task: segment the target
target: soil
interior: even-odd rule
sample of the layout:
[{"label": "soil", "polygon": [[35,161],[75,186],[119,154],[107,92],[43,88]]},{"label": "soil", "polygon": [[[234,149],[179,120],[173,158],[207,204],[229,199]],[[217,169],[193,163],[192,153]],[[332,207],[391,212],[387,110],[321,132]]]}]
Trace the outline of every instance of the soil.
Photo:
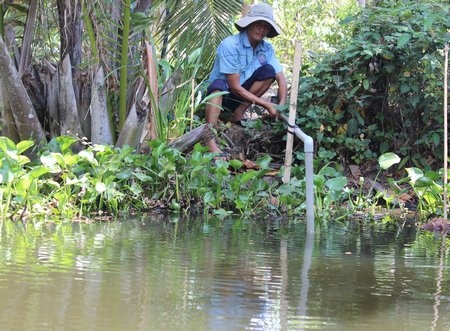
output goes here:
[{"label": "soil", "polygon": [[[271,156],[273,163],[273,167],[279,168],[284,164],[286,143],[285,136],[286,131],[274,130],[274,121],[280,121],[281,126],[281,120],[277,120],[271,119],[265,109],[256,105],[251,105],[244,114],[244,120],[237,124],[229,122],[228,118],[231,114],[222,112],[221,116],[222,122],[220,122],[218,136],[222,143],[228,147],[224,149],[234,158],[243,161],[255,161],[266,155]],[[277,93],[277,89],[270,89],[261,98],[267,101],[272,101],[272,99]]]},{"label": "soil", "polygon": [[[255,161],[266,155],[270,155],[275,166],[281,167],[284,161],[286,143],[283,139],[284,133],[275,133],[271,124],[265,120],[261,119],[253,119],[251,120],[243,121],[242,124],[229,123],[221,123],[218,136],[222,143],[227,146],[225,149],[231,156],[231,158],[238,159],[242,161],[250,160]],[[253,127],[258,125],[258,129]]]}]

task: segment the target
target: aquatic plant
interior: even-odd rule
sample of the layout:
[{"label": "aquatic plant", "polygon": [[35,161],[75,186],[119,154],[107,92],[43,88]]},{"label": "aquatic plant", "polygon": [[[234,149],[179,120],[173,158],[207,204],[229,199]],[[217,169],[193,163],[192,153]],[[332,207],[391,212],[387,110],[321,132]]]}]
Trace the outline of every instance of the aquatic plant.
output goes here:
[{"label": "aquatic plant", "polygon": [[[68,219],[102,213],[113,216],[136,211],[148,211],[160,208],[174,212],[202,211],[206,214],[215,214],[222,217],[232,214],[250,216],[265,213],[287,214],[294,216],[303,215],[305,210],[305,182],[302,175],[303,169],[297,165],[293,169],[294,176],[289,183],[282,183],[281,178],[271,167],[271,159],[268,155],[259,159],[251,170],[240,160],[218,160],[201,145],[196,145],[190,154],[186,155],[158,140],[151,141],[150,154],[139,154],[130,146],[117,147],[84,143],[84,148],[76,153],[73,147],[78,138],[63,136],[53,139],[39,151],[31,150],[34,146],[32,141],[23,141],[17,144],[4,137],[0,137],[0,218],[24,219],[29,216]],[[315,208],[316,218],[323,221],[345,217],[361,210],[371,212],[377,205],[380,198],[389,204],[395,197],[382,192],[363,191],[363,180],[358,189],[350,187],[347,179],[339,169],[338,164],[329,163],[316,171],[314,179]],[[417,168],[405,168],[409,177],[393,182],[397,184],[408,182],[416,194],[420,214],[424,217],[442,215],[442,194],[443,188],[441,172],[423,171]],[[378,175],[401,160],[395,153],[386,153],[380,157]],[[27,152],[37,154],[38,158],[32,160],[26,156]]]},{"label": "aquatic plant", "polygon": [[421,217],[425,219],[432,215],[441,216],[443,215],[443,198],[442,198],[444,190],[442,178],[442,171],[438,172],[432,171],[423,171],[417,167],[405,168],[408,175],[409,182],[417,197],[417,208],[420,213]]},{"label": "aquatic plant", "polygon": [[[0,136],[0,217],[3,218],[12,210],[17,210],[19,206],[30,207],[30,202],[36,198],[37,182],[38,178],[45,172],[38,168],[30,168],[28,171],[23,168],[30,163],[30,159],[23,153],[29,149],[34,143],[30,141],[23,141],[16,144],[8,138]],[[36,194],[29,194],[31,192]]]},{"label": "aquatic plant", "polygon": [[277,181],[271,185],[263,178],[270,170],[270,157],[264,157],[256,162],[257,169],[244,169],[242,161],[237,160],[223,161],[214,159],[214,154],[207,152],[203,146],[197,144],[189,157],[159,141],[151,141],[151,154],[140,154],[130,147],[117,148],[109,145],[85,144],[85,148],[78,152],[74,152],[71,147],[78,140],[74,137],[62,136],[53,139],[38,152],[39,156],[36,160],[32,161],[22,153],[34,145],[30,140],[16,145],[10,139],[2,137],[0,143],[1,166],[0,171],[0,181],[1,218],[22,218],[26,215],[67,218],[103,213],[110,215],[117,215],[124,212],[143,211],[161,207],[166,210],[181,211],[203,208],[205,213],[217,211],[222,214],[237,213],[243,215],[251,215],[258,212],[270,204],[271,192]]}]

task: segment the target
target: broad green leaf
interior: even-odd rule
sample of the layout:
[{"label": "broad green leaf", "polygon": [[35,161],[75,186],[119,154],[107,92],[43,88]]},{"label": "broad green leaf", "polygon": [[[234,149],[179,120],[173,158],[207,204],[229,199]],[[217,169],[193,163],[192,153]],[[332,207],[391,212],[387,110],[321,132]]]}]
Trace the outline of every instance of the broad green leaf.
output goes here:
[{"label": "broad green leaf", "polygon": [[131,176],[131,169],[127,168],[129,169],[125,169],[120,172],[116,175],[118,179],[124,180],[125,179],[129,179]]},{"label": "broad green leaf", "polygon": [[380,156],[378,161],[381,169],[385,170],[391,167],[391,166],[400,162],[400,157],[394,153],[390,152],[386,153],[385,153]]},{"label": "broad green leaf", "polygon": [[325,177],[321,175],[314,175],[313,179],[314,185],[320,192],[323,188],[325,183]]},{"label": "broad green leaf", "polygon": [[15,187],[16,191],[15,193],[22,196],[25,196],[29,187],[31,183],[31,179],[30,176],[23,176],[16,182]]},{"label": "broad green leaf", "polygon": [[408,84],[404,83],[402,83],[400,87],[400,91],[402,94],[406,93],[410,91],[410,86]]},{"label": "broad green leaf", "polygon": [[427,16],[426,16],[424,20],[424,29],[426,30],[430,29],[434,22],[435,21],[435,17],[431,15]]},{"label": "broad green leaf", "polygon": [[242,174],[241,179],[241,183],[244,184],[253,179],[257,176],[257,172],[253,170],[251,170]]},{"label": "broad green leaf", "polygon": [[133,182],[131,186],[129,188],[131,192],[135,195],[138,195],[142,193],[143,191],[142,187],[140,185],[135,182]]},{"label": "broad green leaf", "polygon": [[207,204],[215,203],[215,194],[213,192],[209,191],[207,191],[204,196],[204,203]]},{"label": "broad green leaf", "polygon": [[57,137],[56,140],[58,143],[60,147],[61,152],[64,154],[69,153],[67,154],[72,154],[72,152],[70,148],[70,146],[78,140],[77,138],[69,136],[59,136],[61,137]]},{"label": "broad green leaf", "polygon": [[273,159],[269,156],[267,155],[257,160],[257,164],[263,169],[268,169],[272,160]]},{"label": "broad green leaf", "polygon": [[218,173],[223,176],[228,176],[229,174],[228,165],[230,164],[226,161],[221,160],[217,160],[217,167],[216,169],[217,173]]},{"label": "broad green leaf", "polygon": [[434,183],[432,179],[428,177],[424,176],[423,176],[419,178],[418,178],[415,183],[414,186],[419,187],[429,187],[433,185]]},{"label": "broad green leaf", "polygon": [[0,138],[0,149],[4,151],[5,152],[8,150],[12,150],[16,149],[14,142],[10,139],[6,137],[2,136]]},{"label": "broad green leaf", "polygon": [[346,98],[350,98],[353,97],[358,90],[359,90],[359,86],[357,86],[353,88],[350,93],[346,95],[348,97]]},{"label": "broad green leaf", "polygon": [[30,148],[30,147],[34,145],[34,142],[30,140],[23,140],[18,143],[16,147],[19,154],[23,153],[25,151]]},{"label": "broad green leaf", "polygon": [[[430,170],[431,171],[426,171],[425,176],[431,178],[433,180],[439,180],[441,178],[442,174],[439,172],[434,171]],[[441,170],[443,170],[442,168]]]},{"label": "broad green leaf", "polygon": [[143,182],[150,181],[152,178],[149,176],[141,172],[133,172],[133,175],[138,179]]},{"label": "broad green leaf", "polygon": [[410,167],[412,168],[406,168],[406,170],[408,174],[408,176],[413,184],[415,184],[418,179],[422,177],[424,175],[421,169],[414,167]]},{"label": "broad green leaf", "polygon": [[337,170],[330,166],[324,166],[319,170],[318,175],[333,177],[337,177],[339,174],[339,172]]},{"label": "broad green leaf", "polygon": [[240,192],[238,197],[239,201],[244,202],[242,203],[246,203],[254,196],[248,192]]},{"label": "broad green leaf", "polygon": [[294,186],[287,184],[283,184],[277,190],[280,196],[284,196],[292,194],[293,191],[294,193],[295,188]]},{"label": "broad green leaf", "polygon": [[441,138],[441,135],[435,132],[432,135],[432,139],[435,146],[438,146],[440,142]]},{"label": "broad green leaf", "polygon": [[333,178],[326,181],[325,185],[332,191],[342,191],[345,187],[347,185],[348,181],[346,177],[342,176],[342,177]]},{"label": "broad green leaf", "polygon": [[65,164],[64,159],[60,153],[49,153],[51,154],[46,154],[41,156],[40,159],[41,163],[48,168],[50,172],[55,173],[57,173],[61,171],[61,169],[60,165],[64,166],[65,168]]},{"label": "broad green leaf", "polygon": [[98,161],[96,160],[94,155],[92,151],[87,150],[83,150],[78,153],[78,154],[80,157],[86,160],[90,163],[94,165],[98,165]]},{"label": "broad green leaf", "polygon": [[32,178],[37,178],[43,175],[48,173],[49,171],[49,169],[47,167],[39,166],[30,171],[29,174]]},{"label": "broad green leaf", "polygon": [[243,164],[243,162],[239,160],[233,159],[229,161],[230,164],[233,169],[237,170],[241,168],[242,168]]},{"label": "broad green leaf", "polygon": [[255,180],[252,184],[251,189],[255,192],[263,191],[263,190],[267,189],[268,186],[267,181],[266,181],[262,179],[257,179],[259,180]]},{"label": "broad green leaf", "polygon": [[397,48],[401,48],[409,42],[411,38],[411,35],[408,33],[403,33],[398,39],[397,44]]}]

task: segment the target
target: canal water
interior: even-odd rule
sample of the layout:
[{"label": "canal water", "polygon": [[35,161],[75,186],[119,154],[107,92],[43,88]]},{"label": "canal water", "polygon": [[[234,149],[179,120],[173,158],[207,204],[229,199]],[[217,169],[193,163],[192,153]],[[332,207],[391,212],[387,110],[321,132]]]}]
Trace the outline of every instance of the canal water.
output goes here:
[{"label": "canal water", "polygon": [[313,236],[306,236],[305,223],[292,221],[285,224],[263,220],[233,220],[197,219],[183,221],[173,218],[168,220],[139,216],[120,221],[85,224],[31,224],[25,229],[22,224],[8,221],[1,223],[0,252],[0,330],[261,330],[450,330],[450,295],[449,242],[443,242],[441,237],[407,227],[388,228],[382,225],[332,224],[318,226]]}]

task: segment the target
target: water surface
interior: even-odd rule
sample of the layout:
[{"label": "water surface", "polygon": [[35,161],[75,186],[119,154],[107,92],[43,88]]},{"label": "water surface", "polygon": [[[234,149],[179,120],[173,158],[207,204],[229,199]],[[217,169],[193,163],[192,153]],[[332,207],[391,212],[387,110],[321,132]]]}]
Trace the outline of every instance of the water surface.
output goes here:
[{"label": "water surface", "polygon": [[449,330],[450,293],[448,248],[443,246],[440,238],[429,233],[418,233],[412,227],[388,229],[384,226],[340,224],[318,227],[314,236],[307,236],[303,222],[267,224],[266,220],[194,220],[188,221],[164,220],[143,216],[110,223],[45,225],[38,223],[25,229],[21,224],[7,222],[1,223],[0,255],[0,330],[307,330]]}]

